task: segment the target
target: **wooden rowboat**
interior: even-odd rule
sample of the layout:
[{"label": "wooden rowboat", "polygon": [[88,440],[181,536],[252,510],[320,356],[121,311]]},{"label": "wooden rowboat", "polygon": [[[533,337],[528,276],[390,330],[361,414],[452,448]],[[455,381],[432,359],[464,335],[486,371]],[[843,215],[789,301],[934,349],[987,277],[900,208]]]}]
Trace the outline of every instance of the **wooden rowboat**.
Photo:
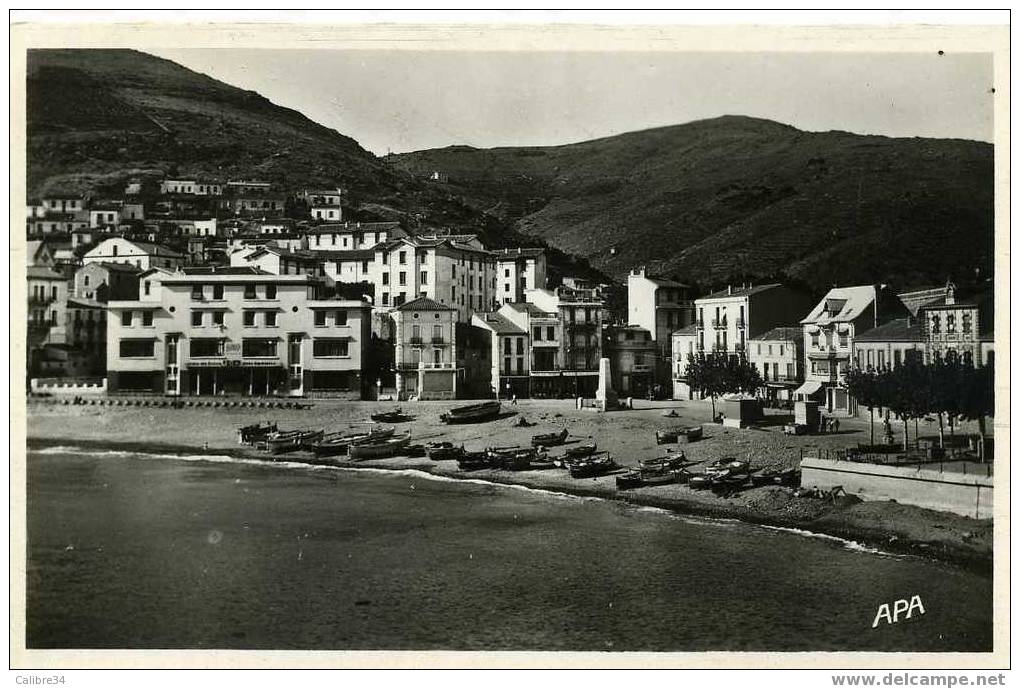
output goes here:
[{"label": "wooden rowboat", "polygon": [[450,409],[448,413],[440,415],[440,419],[447,424],[466,423],[472,423],[492,420],[498,417],[501,409],[501,403],[498,401],[492,401]]},{"label": "wooden rowboat", "polygon": [[366,440],[350,446],[349,455],[352,460],[359,460],[391,457],[402,453],[410,443],[410,432],[380,440]]},{"label": "wooden rowboat", "polygon": [[536,447],[542,446],[549,447],[560,445],[565,441],[569,434],[568,430],[565,427],[562,431],[551,433],[534,435],[531,440],[531,446]]}]

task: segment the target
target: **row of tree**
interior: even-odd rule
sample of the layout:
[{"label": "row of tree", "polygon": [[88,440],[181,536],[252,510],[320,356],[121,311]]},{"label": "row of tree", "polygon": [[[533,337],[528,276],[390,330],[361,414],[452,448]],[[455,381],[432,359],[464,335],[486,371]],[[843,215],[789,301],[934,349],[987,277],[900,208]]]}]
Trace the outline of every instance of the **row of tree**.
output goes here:
[{"label": "row of tree", "polygon": [[[913,357],[896,367],[853,369],[846,374],[845,383],[849,393],[861,404],[868,408],[873,422],[875,409],[885,408],[896,414],[903,421],[904,439],[904,450],[908,450],[909,436],[909,422],[933,415],[938,419],[940,446],[945,446],[945,420],[949,423],[951,437],[954,433],[956,419],[977,420],[982,443],[979,451],[984,457],[985,417],[994,414],[994,366],[976,366],[962,360],[954,351],[944,356],[935,356],[928,365]],[[872,426],[872,444],[874,444],[874,431]]]},{"label": "row of tree", "polygon": [[[909,446],[909,422],[933,416],[938,419],[940,446],[945,446],[945,426],[948,421],[951,438],[955,433],[955,424],[958,419],[977,421],[981,438],[980,452],[983,459],[986,430],[984,417],[994,415],[994,366],[976,366],[950,351],[946,356],[935,356],[928,365],[917,358],[909,358],[900,366],[849,370],[845,376],[845,384],[850,395],[869,409],[872,421],[871,442],[874,446],[874,414],[877,409],[888,409],[903,421],[905,452]],[[712,400],[712,418],[716,417],[716,398],[725,394],[741,392],[754,393],[765,384],[756,368],[743,357],[734,357],[721,353],[702,353],[697,354],[688,361],[686,375],[690,389]]]}]

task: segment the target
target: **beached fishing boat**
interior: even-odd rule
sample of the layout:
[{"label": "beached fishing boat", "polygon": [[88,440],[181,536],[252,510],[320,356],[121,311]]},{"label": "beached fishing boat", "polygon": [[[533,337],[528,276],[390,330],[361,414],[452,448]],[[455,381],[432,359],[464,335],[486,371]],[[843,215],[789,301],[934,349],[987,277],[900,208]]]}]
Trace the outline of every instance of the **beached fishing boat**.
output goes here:
[{"label": "beached fishing boat", "polygon": [[537,454],[535,448],[515,447],[495,447],[486,449],[491,466],[494,468],[513,471],[525,470],[530,466],[530,462],[535,459]]},{"label": "beached fishing boat", "polygon": [[395,410],[386,412],[378,412],[370,415],[371,420],[380,423],[398,423],[410,421],[413,417],[403,412],[401,408],[397,407]]},{"label": "beached fishing boat", "polygon": [[753,486],[779,485],[790,486],[799,484],[799,470],[792,468],[781,470],[765,470],[754,473],[749,477]]},{"label": "beached fishing boat", "polygon": [[625,474],[616,478],[617,488],[622,490],[637,487],[663,485],[684,482],[688,476],[684,470],[666,469],[660,469],[656,470],[640,468],[630,470]]},{"label": "beached fishing boat", "polygon": [[476,451],[474,452],[464,452],[457,460],[459,469],[463,471],[473,471],[492,468],[492,462],[487,451]]},{"label": "beached fishing boat", "polygon": [[591,442],[577,445],[565,449],[563,456],[567,458],[581,458],[589,456],[593,454],[597,451],[597,443],[594,441]]},{"label": "beached fishing boat", "polygon": [[618,466],[608,452],[605,452],[594,455],[572,464],[569,468],[570,475],[574,478],[591,478],[603,475],[612,471]]},{"label": "beached fishing boat", "polygon": [[498,401],[491,401],[451,409],[450,411],[440,416],[440,419],[447,424],[466,423],[472,423],[492,420],[498,417],[501,409],[501,403]]},{"label": "beached fishing boat", "polygon": [[322,439],[325,431],[321,430],[300,430],[276,434],[268,437],[263,441],[266,450],[271,454],[277,455],[297,451],[305,444],[309,445]]},{"label": "beached fishing boat", "polygon": [[683,468],[687,462],[686,455],[682,452],[675,454],[667,454],[666,456],[645,460],[639,460],[639,466],[644,469],[651,470],[675,470]]},{"label": "beached fishing boat", "polygon": [[425,448],[426,453],[429,459],[434,461],[451,460],[457,460],[464,452],[463,445],[458,446],[446,441],[433,442],[426,443]]},{"label": "beached fishing boat", "polygon": [[374,428],[366,432],[362,431],[355,432],[343,431],[327,434],[321,439],[308,445],[308,449],[318,457],[332,457],[342,455],[347,453],[351,445],[372,440],[379,441],[392,437],[396,430],[392,428]]},{"label": "beached fishing boat", "polygon": [[403,453],[410,443],[410,431],[403,434],[383,439],[371,439],[352,444],[349,449],[349,455],[352,460],[359,460],[383,458],[391,457]]},{"label": "beached fishing boat", "polygon": [[564,428],[562,431],[558,432],[543,434],[539,434],[532,436],[531,443],[532,447],[550,447],[562,444],[567,438],[569,434],[568,429]]},{"label": "beached fishing boat", "polygon": [[750,480],[750,474],[745,471],[744,472],[732,470],[724,474],[713,477],[710,486],[713,491],[718,492],[731,492],[747,486]]},{"label": "beached fishing boat", "polygon": [[715,474],[720,476],[728,474],[746,473],[750,474],[750,463],[746,460],[738,460],[734,458],[723,458],[709,465],[705,468],[705,472],[709,474]]},{"label": "beached fishing boat", "polygon": [[656,436],[657,444],[664,444],[687,443],[699,440],[703,437],[703,426],[697,426],[695,427],[675,427],[656,431]]},{"label": "beached fishing boat", "polygon": [[707,489],[711,486],[714,477],[710,475],[702,473],[692,473],[689,477],[687,483],[691,488],[698,490]]},{"label": "beached fishing boat", "polygon": [[278,427],[275,422],[263,425],[259,423],[240,427],[237,430],[238,444],[253,444],[278,431]]}]

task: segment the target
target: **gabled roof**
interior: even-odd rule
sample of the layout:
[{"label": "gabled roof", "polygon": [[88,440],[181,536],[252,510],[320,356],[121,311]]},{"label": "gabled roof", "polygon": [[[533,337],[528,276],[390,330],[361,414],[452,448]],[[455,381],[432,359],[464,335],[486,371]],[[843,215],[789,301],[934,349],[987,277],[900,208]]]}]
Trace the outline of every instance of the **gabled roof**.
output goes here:
[{"label": "gabled roof", "polygon": [[[875,287],[871,285],[833,288],[824,297],[800,323],[805,324],[826,324],[834,322],[849,322],[854,320],[873,304],[875,297]],[[826,311],[827,307],[839,307],[838,311]]]},{"label": "gabled roof", "polygon": [[486,328],[499,335],[527,335],[526,331],[515,324],[507,318],[497,312],[486,312],[482,313],[476,313],[472,319],[472,323],[477,326]]},{"label": "gabled roof", "polygon": [[923,342],[925,338],[924,330],[917,318],[899,318],[890,321],[855,336],[855,342]]},{"label": "gabled roof", "polygon": [[399,311],[455,311],[455,309],[435,301],[435,300],[425,297],[420,297],[395,308]]},{"label": "gabled roof", "polygon": [[95,262],[87,264],[82,268],[89,266],[98,266],[114,272],[119,272],[136,274],[140,274],[142,271],[134,265],[126,263],[102,262]]},{"label": "gabled roof", "polygon": [[692,323],[687,326],[678,330],[673,331],[671,335],[692,336],[697,334],[697,323]]},{"label": "gabled roof", "polygon": [[270,273],[253,266],[195,266],[182,268],[180,272],[187,276],[200,275],[270,275]]},{"label": "gabled roof", "polygon": [[539,247],[519,247],[515,248],[506,248],[495,250],[498,261],[508,261],[520,258],[534,258],[543,255],[545,250]]},{"label": "gabled roof", "polygon": [[801,327],[792,326],[788,327],[776,327],[760,335],[750,338],[751,340],[766,341],[800,341],[803,337],[803,330]]},{"label": "gabled roof", "polygon": [[[308,228],[307,233],[312,234],[335,234],[373,232],[399,230],[400,228],[399,222],[393,221],[386,221],[384,222],[355,222],[333,223],[323,224]],[[401,236],[405,235],[401,229]]]}]

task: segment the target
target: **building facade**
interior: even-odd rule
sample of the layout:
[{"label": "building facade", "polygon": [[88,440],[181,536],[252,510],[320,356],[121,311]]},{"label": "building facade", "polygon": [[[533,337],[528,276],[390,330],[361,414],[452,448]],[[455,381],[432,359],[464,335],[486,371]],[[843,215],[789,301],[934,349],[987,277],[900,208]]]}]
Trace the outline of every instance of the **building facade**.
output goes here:
[{"label": "building facade", "polygon": [[492,394],[501,399],[510,399],[515,396],[523,398],[530,396],[530,373],[531,351],[528,331],[499,312],[485,312],[472,315],[471,325],[487,334],[488,354],[490,365],[489,386]]},{"label": "building facade", "polygon": [[121,263],[133,265],[138,268],[145,270],[156,267],[173,270],[183,265],[185,257],[180,253],[162,245],[138,241],[133,241],[120,237],[112,237],[104,240],[83,255],[82,262],[86,264],[93,263]]},{"label": "building facade", "polygon": [[498,304],[518,303],[525,300],[524,293],[530,289],[545,289],[547,280],[546,273],[546,259],[544,251],[539,248],[507,248],[494,252],[496,258],[496,299]]},{"label": "building facade", "polygon": [[603,355],[602,342],[602,332],[604,304],[600,290],[596,287],[571,287],[563,285],[553,291],[540,289],[530,290],[526,293],[526,299],[544,312],[556,314],[559,327],[557,333],[559,337],[557,356],[560,367],[556,373],[558,379],[554,385],[559,395],[568,394],[578,397],[594,397],[598,385],[599,363]]},{"label": "building facade", "polygon": [[624,326],[609,326],[605,332],[605,352],[610,361],[613,390],[622,396],[644,397],[655,394],[658,385],[656,373],[659,357],[659,348],[648,329],[634,324]]},{"label": "building facade", "polygon": [[690,287],[674,280],[648,275],[644,266],[631,270],[627,283],[628,317],[627,323],[639,326],[647,330],[656,346],[657,353],[653,374],[657,383],[669,380],[672,368],[672,334],[694,322],[694,304],[691,299]]},{"label": "building facade", "polygon": [[457,396],[457,382],[458,378],[455,327],[457,311],[451,307],[426,297],[420,297],[394,308],[390,314],[394,328],[394,364],[398,399],[416,399],[420,400],[453,399]]},{"label": "building facade", "polygon": [[793,401],[793,392],[804,382],[803,347],[803,330],[798,327],[778,327],[750,339],[748,351],[748,360],[758,370],[764,383],[763,391],[766,402],[772,403]]},{"label": "building facade", "polygon": [[695,303],[698,334],[697,346],[699,351],[746,355],[748,340],[773,328],[797,324],[813,303],[811,296],[781,284],[756,285],[733,286],[698,299]]},{"label": "building facade", "polygon": [[332,396],[358,399],[363,396],[365,382],[362,377],[363,350],[370,336],[370,305],[361,301],[319,299],[322,283],[306,275],[273,275],[252,269],[191,269],[158,277],[158,287],[132,301],[111,301],[108,305],[107,361],[110,392],[139,392],[172,395]]},{"label": "building facade", "polygon": [[908,317],[909,311],[894,293],[885,286],[867,285],[831,289],[801,322],[803,329],[805,365],[805,381],[794,393],[797,399],[816,399],[831,414],[856,414],[856,404],[845,389],[845,375],[851,366],[855,337],[894,319]]}]

